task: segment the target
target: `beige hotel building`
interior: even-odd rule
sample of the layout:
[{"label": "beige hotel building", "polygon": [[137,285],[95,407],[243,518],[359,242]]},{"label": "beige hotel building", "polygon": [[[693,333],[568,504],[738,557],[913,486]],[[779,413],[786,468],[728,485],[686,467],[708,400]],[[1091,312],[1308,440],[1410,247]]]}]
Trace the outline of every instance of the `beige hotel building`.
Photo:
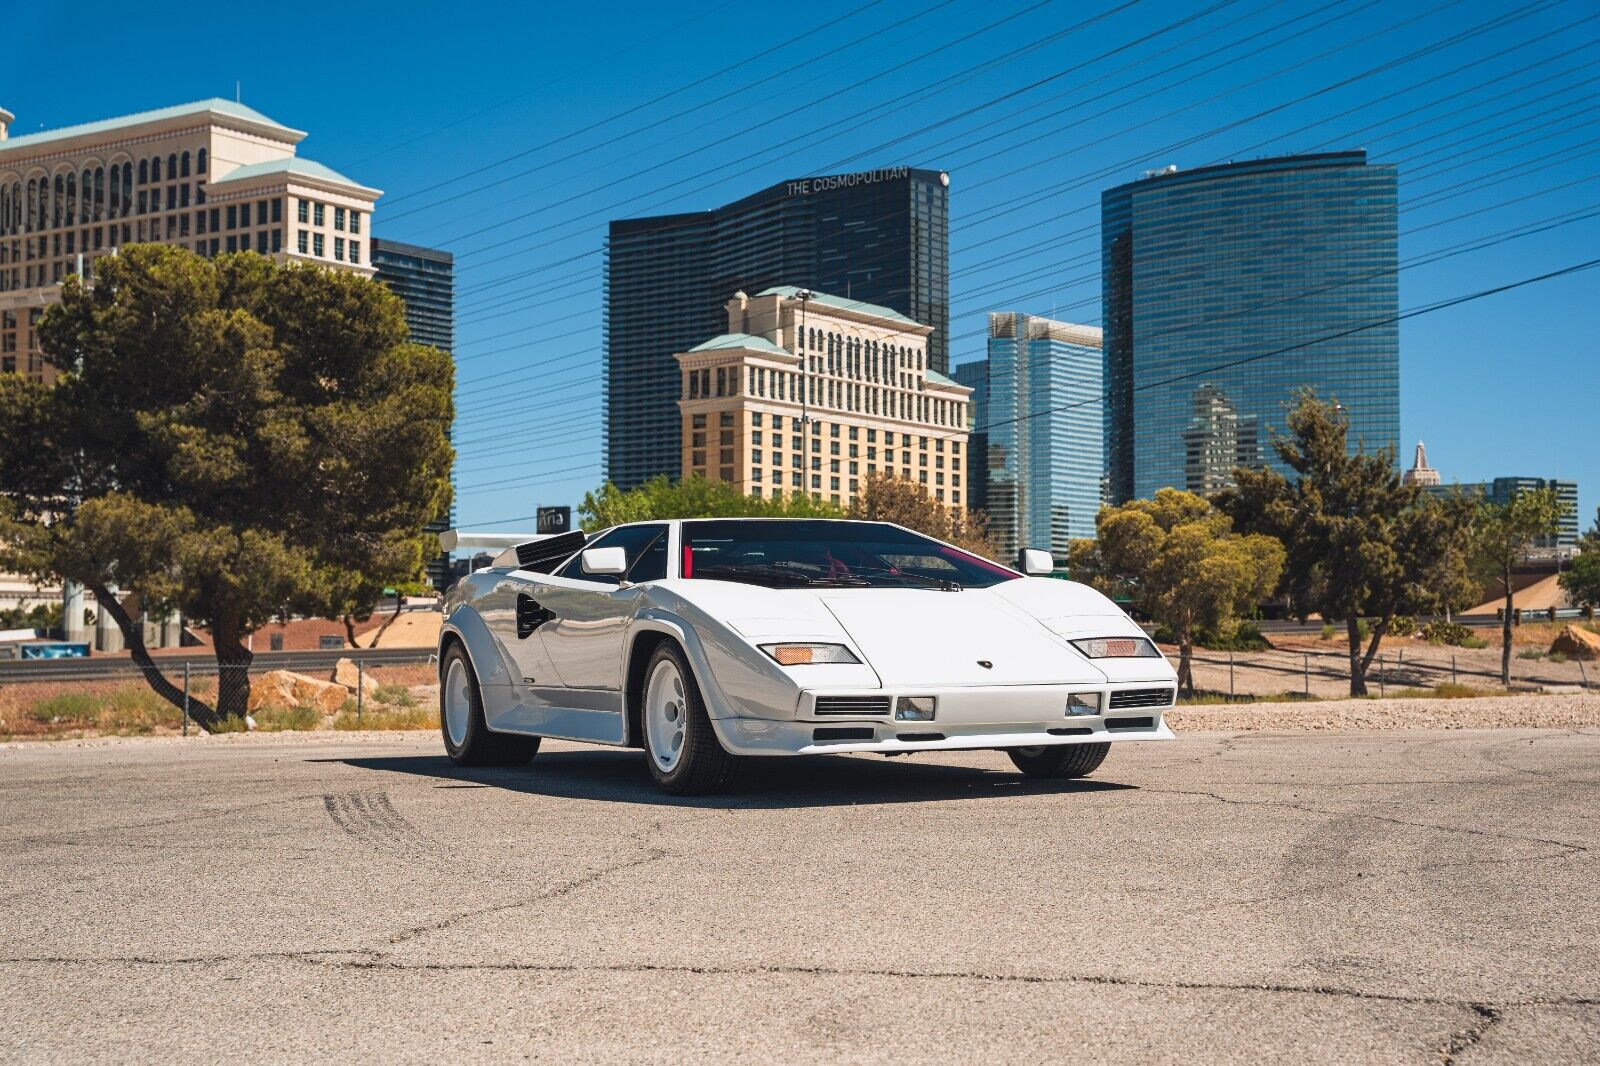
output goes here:
[{"label": "beige hotel building", "polygon": [[885,307],[785,286],[768,289],[752,297],[740,291],[726,304],[727,332],[675,357],[681,367],[682,473],[735,483],[751,496],[806,493],[847,507],[868,474],[891,474],[919,482],[934,499],[951,507],[964,506],[969,389],[928,368],[927,341],[933,329]]},{"label": "beige hotel building", "polygon": [[19,372],[46,382],[54,377],[37,348],[34,329],[44,307],[58,298],[62,279],[75,272],[92,278],[94,260],[132,242],[175,244],[207,256],[250,249],[283,261],[305,261],[369,274],[372,206],[381,194],[295,153],[306,133],[285,126],[239,103],[212,99],[122,117],[39,132],[12,135],[13,114],[0,108],[0,372]]}]

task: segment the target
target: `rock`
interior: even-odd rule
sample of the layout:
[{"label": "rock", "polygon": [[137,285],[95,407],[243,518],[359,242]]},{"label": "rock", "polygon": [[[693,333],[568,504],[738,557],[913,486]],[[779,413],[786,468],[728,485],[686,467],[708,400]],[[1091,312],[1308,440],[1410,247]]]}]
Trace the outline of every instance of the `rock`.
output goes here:
[{"label": "rock", "polygon": [[420,706],[436,706],[439,700],[440,690],[439,684],[422,684],[410,686],[407,691]]},{"label": "rock", "polygon": [[1575,625],[1567,625],[1555,639],[1549,649],[1550,654],[1561,653],[1569,658],[1586,659],[1600,659],[1600,635]]},{"label": "rock", "polygon": [[291,708],[297,704],[294,687],[294,674],[283,670],[274,670],[252,677],[247,710],[253,712],[265,707]]},{"label": "rock", "polygon": [[253,678],[247,710],[253,712],[265,707],[291,708],[299,706],[315,707],[326,714],[336,713],[351,693],[345,686],[305,675],[283,670],[272,670]]},{"label": "rock", "polygon": [[293,681],[293,692],[296,705],[313,707],[327,714],[337,713],[351,693],[344,685],[299,674],[289,674]]},{"label": "rock", "polygon": [[357,689],[358,681],[363,692],[369,697],[373,695],[379,687],[378,683],[371,673],[359,670],[355,662],[347,658],[341,658],[336,663],[331,680],[353,693]]}]

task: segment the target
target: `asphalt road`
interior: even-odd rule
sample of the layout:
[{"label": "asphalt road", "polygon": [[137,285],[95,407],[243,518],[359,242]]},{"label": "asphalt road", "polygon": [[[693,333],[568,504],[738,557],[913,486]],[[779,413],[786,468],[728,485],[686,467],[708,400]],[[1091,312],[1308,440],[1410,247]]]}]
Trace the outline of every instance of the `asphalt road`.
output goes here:
[{"label": "asphalt road", "polygon": [[1191,735],[1171,744],[1122,745],[1089,783],[1027,784],[993,752],[889,760],[867,756],[768,763],[743,795],[712,801],[668,801],[650,786],[638,755],[551,744],[527,770],[457,771],[432,736],[236,737],[91,745],[33,744],[0,751],[0,1059],[9,1061],[610,1060],[1579,1062],[1600,1060],[1600,734],[1552,730],[1321,735]]}]

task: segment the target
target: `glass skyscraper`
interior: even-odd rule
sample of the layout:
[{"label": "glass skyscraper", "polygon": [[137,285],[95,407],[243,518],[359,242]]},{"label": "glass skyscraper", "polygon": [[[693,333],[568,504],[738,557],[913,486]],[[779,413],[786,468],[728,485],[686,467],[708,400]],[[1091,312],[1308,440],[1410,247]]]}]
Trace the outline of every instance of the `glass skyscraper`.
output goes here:
[{"label": "glass skyscraper", "polygon": [[791,285],[884,306],[935,329],[928,343],[928,366],[937,373],[948,370],[948,174],[896,166],[878,170],[787,181],[710,211],[611,221],[606,247],[605,399],[608,477],[625,489],[658,474],[677,476],[680,466],[679,369],[673,357],[724,331],[726,303],[738,290],[753,294],[778,285]]},{"label": "glass skyscraper", "polygon": [[[449,252],[375,238],[371,243],[371,264],[377,269],[376,277],[404,301],[406,322],[412,341],[453,353],[454,331],[453,302],[453,255]],[[454,581],[448,554],[442,553],[429,562],[427,568],[428,580],[442,592]],[[425,531],[434,534],[454,527],[455,511],[453,499],[448,514],[425,527]]]},{"label": "glass skyscraper", "polygon": [[1234,465],[1280,465],[1270,446],[1273,431],[1286,432],[1286,414],[1299,388],[1312,387],[1323,401],[1337,401],[1350,421],[1350,440],[1370,450],[1399,447],[1399,387],[1396,168],[1368,163],[1364,151],[1271,158],[1181,171],[1171,167],[1102,193],[1102,246],[1107,403],[1105,428],[1110,498],[1115,502],[1148,497],[1168,485],[1209,494],[1229,484]]},{"label": "glass skyscraper", "polygon": [[973,430],[969,447],[969,506],[988,511],[991,535],[1007,560],[1024,547],[1048,549],[1060,567],[1065,564],[1070,539],[1094,537],[1104,463],[1103,438],[1104,417],[1101,330],[1017,313],[991,313],[986,358],[956,366],[956,382],[972,388]]}]

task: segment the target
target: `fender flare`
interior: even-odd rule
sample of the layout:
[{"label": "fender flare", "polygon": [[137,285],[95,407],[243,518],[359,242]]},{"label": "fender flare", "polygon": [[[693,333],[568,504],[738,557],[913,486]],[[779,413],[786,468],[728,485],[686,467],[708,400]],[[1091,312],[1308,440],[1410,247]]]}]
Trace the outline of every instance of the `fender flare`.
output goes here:
[{"label": "fender flare", "polygon": [[658,607],[647,607],[639,612],[630,633],[626,660],[623,665],[623,677],[628,678],[637,635],[642,632],[658,632],[673,638],[685,652],[695,673],[695,679],[710,719],[720,735],[719,719],[736,717],[737,713],[721,689],[697,630],[678,615]]},{"label": "fender flare", "polygon": [[458,638],[464,646],[480,686],[510,686],[513,682],[513,676],[504,659],[497,642],[480,614],[470,606],[460,605],[442,623],[438,653],[441,664],[447,643],[452,636]]}]

